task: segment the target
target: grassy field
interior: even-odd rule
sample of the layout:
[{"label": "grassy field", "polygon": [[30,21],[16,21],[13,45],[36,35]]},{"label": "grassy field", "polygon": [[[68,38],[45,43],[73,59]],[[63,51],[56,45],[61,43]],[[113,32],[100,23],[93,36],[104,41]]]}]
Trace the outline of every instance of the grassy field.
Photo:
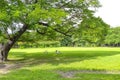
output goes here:
[{"label": "grassy field", "polygon": [[[98,48],[85,48],[65,47],[62,47],[58,48],[45,48],[19,49],[12,49],[10,52],[9,58],[11,61],[5,63],[0,65],[4,65],[8,64],[10,65],[14,65],[12,69],[10,69],[10,72],[6,74],[0,74],[0,80],[120,80],[120,48],[108,48],[104,47]],[[61,53],[62,54],[57,54],[56,55],[55,50],[59,50]],[[46,50],[49,53],[45,53]]]}]

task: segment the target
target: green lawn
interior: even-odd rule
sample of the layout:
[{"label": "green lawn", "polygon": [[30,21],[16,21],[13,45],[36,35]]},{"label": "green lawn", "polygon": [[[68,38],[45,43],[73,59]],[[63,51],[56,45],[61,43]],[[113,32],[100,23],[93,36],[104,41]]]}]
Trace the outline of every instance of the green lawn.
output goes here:
[{"label": "green lawn", "polygon": [[[11,61],[4,63],[7,64],[17,64],[20,66],[17,68],[12,70],[12,71],[8,73],[3,75],[2,73],[0,76],[0,80],[119,80],[120,78],[120,74],[112,74],[106,73],[109,72],[119,72],[120,70],[120,48],[104,48],[106,47],[100,48],[76,48],[71,47],[67,48],[66,47],[62,47],[60,48],[45,48],[19,49],[12,49],[10,52],[9,58]],[[99,74],[93,73],[83,73],[85,72],[75,74],[74,77],[69,78],[65,77],[58,73],[60,71],[64,72],[75,71],[101,71],[107,72],[104,74],[100,73]],[[55,50],[57,50],[61,51],[61,54],[55,54]],[[48,54],[45,54],[44,51],[48,50]]]}]

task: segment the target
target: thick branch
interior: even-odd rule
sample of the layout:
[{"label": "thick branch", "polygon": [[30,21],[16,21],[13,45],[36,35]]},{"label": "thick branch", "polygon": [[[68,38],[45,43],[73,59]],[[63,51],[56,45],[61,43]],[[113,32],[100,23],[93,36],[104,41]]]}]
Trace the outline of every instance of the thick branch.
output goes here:
[{"label": "thick branch", "polygon": [[16,35],[12,37],[12,41],[16,42],[25,31],[27,30],[28,26],[29,25],[24,24],[24,26],[15,34]]},{"label": "thick branch", "polygon": [[45,35],[47,31],[47,27],[49,27],[49,24],[47,22],[43,22],[39,21],[38,24],[41,25],[46,26],[46,30],[45,28],[44,32],[38,31],[40,30],[36,29],[37,33],[42,34],[40,35]]},{"label": "thick branch", "polygon": [[72,37],[71,36],[73,35],[66,34],[70,31],[68,30],[67,32],[63,32],[55,28],[54,30],[53,28],[53,30],[62,34],[66,36]]},{"label": "thick branch", "polygon": [[[52,28],[53,30],[62,34],[66,36],[67,36],[71,37],[72,35],[67,34],[72,31],[71,30],[74,28],[72,27],[70,28],[65,32],[63,32],[56,28]],[[39,20],[39,25],[41,25],[49,27],[49,24],[46,22],[40,22]],[[46,34],[47,31],[41,32],[37,29],[37,32],[42,35]]]}]

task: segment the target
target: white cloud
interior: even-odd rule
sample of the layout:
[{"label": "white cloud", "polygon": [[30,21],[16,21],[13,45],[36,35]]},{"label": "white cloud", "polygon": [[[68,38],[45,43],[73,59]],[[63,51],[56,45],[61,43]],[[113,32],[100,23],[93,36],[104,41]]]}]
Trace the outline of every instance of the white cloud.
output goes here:
[{"label": "white cloud", "polygon": [[98,0],[101,2],[102,6],[102,7],[98,9],[98,10],[95,14],[95,16],[100,16],[105,22],[109,24],[113,27],[120,26],[120,8],[119,10],[120,6],[120,0]]}]

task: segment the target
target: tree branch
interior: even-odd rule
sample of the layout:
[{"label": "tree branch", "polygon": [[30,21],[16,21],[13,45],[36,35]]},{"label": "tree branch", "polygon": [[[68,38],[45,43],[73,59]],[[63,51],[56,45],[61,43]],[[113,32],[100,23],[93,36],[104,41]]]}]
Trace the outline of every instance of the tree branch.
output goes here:
[{"label": "tree branch", "polygon": [[11,40],[15,42],[19,39],[20,36],[28,29],[28,25],[24,24],[22,28],[13,36]]},{"label": "tree branch", "polygon": [[[62,32],[62,31],[56,28],[52,28],[53,30],[62,34],[66,36],[67,36],[71,37],[72,35],[67,34],[72,31],[71,30],[74,28],[72,27],[70,28],[65,32]],[[47,22],[43,22],[40,21],[38,22],[40,26],[41,25],[49,27],[49,24]],[[42,35],[46,34],[47,30],[43,32],[41,32],[37,29],[36,31],[40,34]]]},{"label": "tree branch", "polygon": [[54,30],[53,28],[53,30],[62,34],[66,36],[72,37],[71,36],[73,35],[66,34],[70,31],[68,30],[67,32],[63,32],[55,28]]}]

